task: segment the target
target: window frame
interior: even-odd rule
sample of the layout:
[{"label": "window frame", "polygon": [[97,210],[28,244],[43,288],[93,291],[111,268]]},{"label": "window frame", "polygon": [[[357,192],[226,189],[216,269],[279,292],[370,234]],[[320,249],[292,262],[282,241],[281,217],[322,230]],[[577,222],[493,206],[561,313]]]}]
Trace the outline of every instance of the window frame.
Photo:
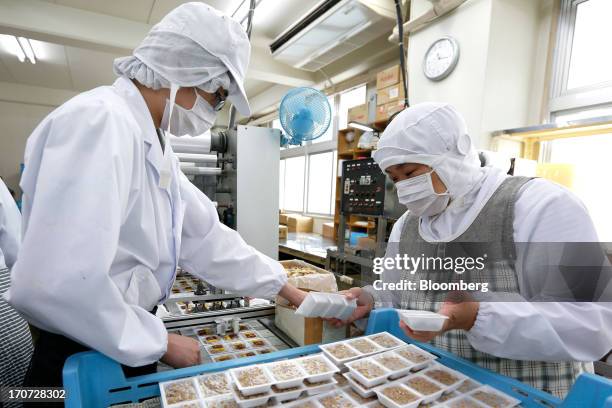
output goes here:
[{"label": "window frame", "polygon": [[577,9],[580,4],[590,0],[561,0],[561,4],[557,28],[553,61],[553,73],[550,92],[549,109],[549,119],[554,122],[555,116],[568,111],[573,111],[591,108],[612,103],[612,80],[569,90],[567,86],[571,61],[571,56],[576,19]]}]

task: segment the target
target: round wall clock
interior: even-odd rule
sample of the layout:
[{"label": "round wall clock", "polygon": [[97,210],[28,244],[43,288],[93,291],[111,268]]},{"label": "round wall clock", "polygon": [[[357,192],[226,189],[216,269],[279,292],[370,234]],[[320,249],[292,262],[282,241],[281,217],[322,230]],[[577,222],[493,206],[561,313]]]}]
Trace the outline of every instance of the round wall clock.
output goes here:
[{"label": "round wall clock", "polygon": [[450,37],[443,37],[433,42],[425,54],[423,62],[423,71],[426,77],[433,81],[439,81],[445,78],[453,71],[457,64],[459,59],[459,45],[457,41]]}]

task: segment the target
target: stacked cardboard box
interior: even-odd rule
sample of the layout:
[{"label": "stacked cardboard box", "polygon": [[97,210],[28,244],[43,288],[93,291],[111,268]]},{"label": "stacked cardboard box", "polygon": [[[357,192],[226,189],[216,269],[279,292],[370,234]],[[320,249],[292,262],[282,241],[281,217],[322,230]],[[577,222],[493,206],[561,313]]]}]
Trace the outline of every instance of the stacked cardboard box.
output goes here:
[{"label": "stacked cardboard box", "polygon": [[402,110],[404,106],[405,93],[401,80],[399,64],[382,71],[377,74],[377,104],[375,121],[383,121],[389,119],[393,114]]},{"label": "stacked cardboard box", "polygon": [[288,229],[288,227],[284,225],[279,225],[279,239],[282,240],[287,239]]},{"label": "stacked cardboard box", "polygon": [[353,107],[348,110],[348,122],[358,122],[364,124],[369,123],[368,116],[368,103],[364,104]]},{"label": "stacked cardboard box", "polygon": [[288,232],[312,232],[313,228],[313,220],[311,217],[307,217],[299,215],[287,215],[287,222]]},{"label": "stacked cardboard box", "polygon": [[334,238],[334,223],[332,222],[327,222],[329,223],[324,223],[322,226],[322,233],[323,237],[329,238],[332,239]]}]

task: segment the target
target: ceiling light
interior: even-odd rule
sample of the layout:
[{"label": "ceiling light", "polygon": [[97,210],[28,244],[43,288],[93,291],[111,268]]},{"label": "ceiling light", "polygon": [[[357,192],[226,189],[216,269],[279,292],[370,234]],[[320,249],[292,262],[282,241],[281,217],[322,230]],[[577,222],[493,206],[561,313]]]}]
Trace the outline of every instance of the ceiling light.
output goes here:
[{"label": "ceiling light", "polygon": [[348,125],[348,127],[350,127],[364,131],[374,131],[375,129],[369,126],[362,123],[356,122],[349,122]]},{"label": "ceiling light", "polygon": [[16,37],[11,35],[6,35],[2,34],[4,35],[0,35],[0,39],[2,44],[2,48],[3,48],[9,53],[14,55],[18,58],[20,62],[25,62],[26,56],[18,41]]},{"label": "ceiling light", "polygon": [[[27,58],[32,64],[36,64],[36,57],[33,49],[30,43],[30,40],[24,37],[18,37],[17,39],[20,46],[20,47]],[[21,63],[25,61],[20,58]]]}]

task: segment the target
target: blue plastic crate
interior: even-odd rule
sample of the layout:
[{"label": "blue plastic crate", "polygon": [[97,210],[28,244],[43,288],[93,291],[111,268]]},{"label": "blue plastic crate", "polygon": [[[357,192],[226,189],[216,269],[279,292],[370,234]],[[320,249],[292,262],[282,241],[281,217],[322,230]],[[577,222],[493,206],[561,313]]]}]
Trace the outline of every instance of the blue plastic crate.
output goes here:
[{"label": "blue plastic crate", "polygon": [[[64,367],[63,374],[64,383],[67,393],[66,407],[73,408],[82,407],[101,408],[120,403],[137,402],[159,395],[158,383],[165,381],[257,363],[262,363],[320,352],[318,346],[312,345],[252,357],[169,371],[126,379],[119,364],[97,352],[87,352],[75,354],[68,359]],[[425,343],[416,343],[421,347],[438,356],[440,362],[469,376],[480,382],[490,385],[522,401],[522,406],[526,408],[612,408],[612,381],[599,376],[588,374],[581,375],[564,401],[512,379],[495,373]],[[409,343],[415,343],[399,329],[397,313],[391,308],[372,311],[368,323],[367,334],[386,331]]]}]

